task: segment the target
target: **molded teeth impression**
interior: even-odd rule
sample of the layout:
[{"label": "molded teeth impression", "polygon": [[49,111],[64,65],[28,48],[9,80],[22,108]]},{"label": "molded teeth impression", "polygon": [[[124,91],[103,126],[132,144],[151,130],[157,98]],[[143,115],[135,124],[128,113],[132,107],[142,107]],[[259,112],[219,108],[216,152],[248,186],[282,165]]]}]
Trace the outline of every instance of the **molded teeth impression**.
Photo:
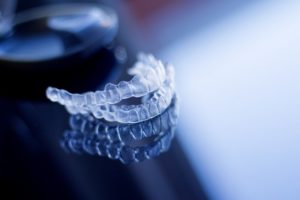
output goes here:
[{"label": "molded teeth impression", "polygon": [[[151,55],[140,53],[137,57],[137,62],[127,72],[134,77],[129,81],[120,81],[117,85],[110,83],[106,84],[103,91],[88,92],[80,94],[73,94],[65,90],[52,87],[48,87],[46,91],[46,95],[51,101],[60,103],[60,104],[65,106],[67,110],[70,114],[91,114],[96,118],[100,119],[102,118],[111,122],[113,121],[121,123],[138,123],[152,118],[162,113],[170,105],[173,95],[174,95],[175,85],[174,77],[175,75],[173,66],[164,64]],[[137,105],[118,105],[123,100],[131,97],[142,98],[142,103]]]}]

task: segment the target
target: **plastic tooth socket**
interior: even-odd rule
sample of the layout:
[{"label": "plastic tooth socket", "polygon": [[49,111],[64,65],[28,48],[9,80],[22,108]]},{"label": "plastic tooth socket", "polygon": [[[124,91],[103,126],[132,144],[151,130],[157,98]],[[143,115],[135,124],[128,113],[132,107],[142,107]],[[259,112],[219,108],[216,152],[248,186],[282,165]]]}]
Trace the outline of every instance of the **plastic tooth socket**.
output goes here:
[{"label": "plastic tooth socket", "polygon": [[70,119],[69,117],[69,121],[70,127],[74,130],[81,130],[81,128],[83,124],[84,120],[81,116],[82,115],[78,115],[79,114],[75,115],[71,115]]},{"label": "plastic tooth socket", "polygon": [[61,90],[60,93],[60,98],[59,102],[64,105],[72,105],[72,97],[70,93],[65,90]]},{"label": "plastic tooth socket", "polygon": [[141,120],[140,116],[141,112],[141,107],[142,106],[138,105],[136,106],[134,107],[136,108],[133,108],[137,114],[137,119],[139,120],[135,123],[138,123],[142,121],[143,121],[145,120]]},{"label": "plastic tooth socket", "polygon": [[157,117],[152,120],[152,124],[153,132],[156,133],[160,133],[161,131],[161,124],[160,117]]},{"label": "plastic tooth socket", "polygon": [[155,142],[148,147],[146,153],[146,157],[149,159],[156,157],[161,153],[161,142],[159,141],[157,141]]},{"label": "plastic tooth socket", "polygon": [[108,110],[108,109],[107,105],[101,105],[98,107],[96,107],[92,110],[99,110],[103,112],[109,111]]},{"label": "plastic tooth socket", "polygon": [[68,141],[68,146],[70,150],[74,153],[81,154],[83,152],[84,152],[81,145],[80,146],[79,142],[73,139],[72,139]]},{"label": "plastic tooth socket", "polygon": [[141,124],[133,124],[135,125],[131,125],[130,128],[130,132],[134,140],[141,140],[143,137],[143,131],[141,126],[139,125]]},{"label": "plastic tooth socket", "polygon": [[157,102],[151,101],[149,103],[149,111],[150,117],[154,117],[160,114],[160,112],[157,106]]},{"label": "plastic tooth socket", "polygon": [[93,148],[91,148],[93,155],[96,155],[98,152],[97,147],[99,143],[99,139],[97,138],[98,139],[94,139],[90,141],[90,146]]},{"label": "plastic tooth socket", "polygon": [[152,136],[153,132],[152,125],[151,123],[146,121],[147,122],[142,122],[141,124],[143,131],[144,137],[148,137]]},{"label": "plastic tooth socket", "polygon": [[106,101],[105,93],[102,91],[97,91],[96,90],[95,95],[96,104],[99,105],[105,104],[106,103],[105,99]]},{"label": "plastic tooth socket", "polygon": [[72,150],[69,145],[69,142],[72,137],[72,132],[68,130],[64,132],[63,137],[60,141],[60,146],[67,152],[72,152]]},{"label": "plastic tooth socket", "polygon": [[[154,56],[150,55],[149,54],[148,59],[149,65],[154,69],[156,73],[159,78],[159,79],[162,83],[164,80],[165,74],[163,73],[164,69],[164,68],[162,64],[160,67],[161,62],[160,64],[159,60],[155,59]],[[161,68],[162,66],[163,68]]]},{"label": "plastic tooth socket", "polygon": [[150,101],[151,97],[151,95],[149,94],[146,95],[141,98],[142,105],[148,103]]},{"label": "plastic tooth socket", "polygon": [[79,94],[73,94],[72,97],[72,101],[75,107],[76,106],[83,106],[85,102],[85,99],[83,95]]},{"label": "plastic tooth socket", "polygon": [[68,112],[69,113],[72,115],[74,115],[80,113],[80,112],[78,108],[79,107],[70,106],[66,106],[66,109]]},{"label": "plastic tooth socket", "polygon": [[122,109],[125,110],[129,111],[136,108],[136,106],[134,105],[122,105]]},{"label": "plastic tooth socket", "polygon": [[159,110],[160,113],[164,112],[169,105],[170,102],[167,102],[164,97],[165,96],[160,96],[157,101],[157,106]]},{"label": "plastic tooth socket", "polygon": [[147,120],[147,118],[148,120],[150,115],[148,110],[148,108],[147,110],[145,103],[144,106],[142,106],[138,109],[139,111],[140,120],[143,121]]},{"label": "plastic tooth socket", "polygon": [[65,106],[67,111],[72,115],[76,114],[80,114],[78,113],[82,114],[86,114],[88,113],[86,109],[82,107],[72,106]]},{"label": "plastic tooth socket", "polygon": [[[146,74],[145,73],[144,79],[145,77],[146,81],[148,87],[150,91],[154,91],[161,87],[162,83],[158,77],[159,76],[155,75],[154,71],[153,73],[154,73],[152,76],[151,72]],[[154,70],[150,68],[149,71],[151,70],[152,71]]]},{"label": "plastic tooth socket", "polygon": [[108,139],[102,139],[104,140],[99,140],[99,143],[97,144],[96,149],[98,155],[103,156],[107,155],[106,152],[107,154],[106,150],[108,145],[110,145],[110,143]]},{"label": "plastic tooth socket", "polygon": [[91,137],[85,137],[83,141],[83,146],[82,146],[85,152],[87,152],[89,154],[93,155],[97,154],[96,145],[97,147],[97,142]]},{"label": "plastic tooth socket", "polygon": [[146,153],[146,149],[143,147],[139,147],[135,148],[135,162],[141,162],[147,159]]},{"label": "plastic tooth socket", "polygon": [[135,123],[139,122],[139,118],[138,113],[136,110],[137,109],[133,109],[129,111],[129,119],[128,123]]},{"label": "plastic tooth socket", "polygon": [[111,143],[111,144],[107,146],[106,152],[107,156],[111,159],[119,159],[120,153],[122,146],[123,145],[119,142],[114,142],[116,143]]},{"label": "plastic tooth socket", "polygon": [[163,75],[163,74],[159,68],[160,67],[156,66],[151,68],[155,71],[157,83],[161,84],[162,83],[165,81],[166,75]]},{"label": "plastic tooth socket", "polygon": [[118,110],[118,106],[114,105],[107,105],[107,109],[109,112],[113,112],[112,113],[117,111]]},{"label": "plastic tooth socket", "polygon": [[58,101],[59,97],[59,90],[57,88],[49,87],[48,87],[46,91],[46,95],[50,100],[54,102]]},{"label": "plastic tooth socket", "polygon": [[118,132],[116,127],[110,127],[107,129],[108,139],[112,142],[120,141],[119,132]]},{"label": "plastic tooth socket", "polygon": [[96,131],[96,123],[93,121],[85,121],[85,123],[83,123],[81,131],[83,132],[81,133],[87,133],[85,134],[91,133],[95,133]]},{"label": "plastic tooth socket", "polygon": [[118,103],[121,99],[121,98],[116,85],[110,83],[106,84],[106,85],[104,89],[105,91],[104,90],[106,97],[107,103],[113,104]]},{"label": "plastic tooth socket", "polygon": [[108,121],[111,122],[115,121],[115,115],[113,113],[107,112],[103,112],[103,118]]},{"label": "plastic tooth socket", "polygon": [[94,116],[98,119],[104,118],[103,117],[103,112],[97,109],[98,110],[93,110],[92,112]]},{"label": "plastic tooth socket", "polygon": [[126,123],[129,121],[129,112],[123,109],[119,109],[121,110],[117,111],[116,116],[119,122]]},{"label": "plastic tooth socket", "polygon": [[125,146],[121,149],[120,154],[120,158],[119,158],[122,163],[127,164],[131,163],[135,161],[135,153],[133,149],[129,147]]},{"label": "plastic tooth socket", "polygon": [[120,94],[120,96],[122,99],[126,99],[132,97],[132,89],[129,83],[124,81],[123,81],[119,82],[119,83],[117,87]]},{"label": "plastic tooth socket", "polygon": [[149,93],[148,83],[147,80],[141,77],[137,76],[135,76],[130,82],[132,88],[132,92],[134,97],[141,97]]},{"label": "plastic tooth socket", "polygon": [[82,147],[83,139],[83,135],[78,133],[79,134],[74,135],[76,136],[74,137],[73,138],[69,140],[69,147],[72,151],[73,152],[80,154],[84,152],[83,148]]},{"label": "plastic tooth socket", "polygon": [[106,127],[103,123],[99,122],[98,122],[96,127],[95,130],[96,130],[95,133],[101,137],[105,138],[107,134],[107,125]]},{"label": "plastic tooth socket", "polygon": [[85,99],[86,105],[96,105],[96,98],[94,93],[93,92],[89,92],[84,95]]},{"label": "plastic tooth socket", "polygon": [[119,131],[119,136],[122,143],[127,144],[131,143],[134,139],[132,135],[130,133],[130,127],[126,125],[122,126],[120,126],[118,127]]}]

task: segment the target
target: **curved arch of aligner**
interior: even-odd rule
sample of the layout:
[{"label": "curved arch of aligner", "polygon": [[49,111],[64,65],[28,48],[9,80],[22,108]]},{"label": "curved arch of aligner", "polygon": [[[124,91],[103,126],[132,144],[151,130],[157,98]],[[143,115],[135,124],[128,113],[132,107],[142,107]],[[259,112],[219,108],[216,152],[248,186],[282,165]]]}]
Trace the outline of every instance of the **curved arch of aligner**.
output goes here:
[{"label": "curved arch of aligner", "polygon": [[[141,123],[122,125],[112,125],[96,119],[89,115],[76,115],[70,116],[69,124],[72,130],[65,132],[61,145],[67,150],[77,153],[85,153],[103,155],[107,156],[112,159],[119,159],[124,163],[139,162],[145,159],[149,159],[157,156],[161,153],[167,151],[170,146],[178,116],[178,106],[177,97],[175,94],[170,105],[164,113],[150,120]],[[132,146],[134,141],[144,141],[141,146]],[[145,137],[149,143],[145,143]]]},{"label": "curved arch of aligner", "polygon": [[106,137],[112,142],[116,142],[118,141],[126,144],[130,139],[134,140],[138,140],[160,134],[160,133],[165,131],[176,125],[179,111],[178,104],[178,98],[175,93],[168,108],[164,112],[157,116],[149,120],[138,123],[130,124],[111,124],[95,118],[90,115],[85,115],[81,114],[71,115],[69,119],[69,124],[72,130],[77,130],[83,133],[87,134],[91,134],[102,135],[102,137]]},{"label": "curved arch of aligner", "polygon": [[137,58],[138,58],[137,62],[128,70],[128,74],[134,77],[129,81],[121,81],[116,85],[109,83],[105,85],[104,90],[100,90],[93,92],[86,92],[82,94],[71,93],[63,89],[59,89],[54,87],[48,87],[46,91],[46,95],[51,101],[60,103],[65,106],[86,107],[97,105],[115,104],[125,99],[133,97],[141,97],[154,91],[160,88],[163,84],[166,78],[166,73],[165,68],[161,61],[156,59],[152,55],[148,54],[140,53]]},{"label": "curved arch of aligner", "polygon": [[[59,102],[61,104],[66,106],[66,108],[70,114],[75,114],[80,113],[84,114],[91,113],[97,118],[103,118],[108,121],[114,121],[122,123],[136,123],[150,119],[162,113],[169,105],[174,94],[175,84],[174,78],[175,74],[173,66],[169,65],[164,65],[159,61],[157,60],[151,55],[140,54],[138,63],[142,61],[143,65],[139,64],[134,65],[134,67],[129,70],[130,74],[135,74],[134,78],[130,81],[136,86],[133,88],[140,88],[137,90],[130,90],[132,95],[138,93],[133,91],[138,91],[139,95],[135,95],[135,97],[140,97],[153,93],[152,97],[142,104],[125,106],[111,105],[108,103],[104,105],[98,104],[97,103],[96,93],[88,92],[89,95],[81,95],[86,97],[86,103],[81,105],[72,103],[72,99],[75,99],[76,95],[71,95],[64,90],[60,90],[53,88],[48,88],[46,93],[48,98],[53,101]],[[141,81],[142,79],[146,80],[141,74],[147,75],[148,70],[156,67],[156,71],[160,78],[148,78],[148,81]],[[118,92],[107,92],[112,90],[106,90],[107,95],[111,97]],[[149,90],[151,84],[154,89]],[[106,89],[108,85],[113,85],[109,83],[106,85]],[[132,81],[134,80],[141,80],[139,81]],[[159,80],[160,84],[156,81]],[[120,102],[119,100],[114,102]]]},{"label": "curved arch of aligner", "polygon": [[174,134],[174,127],[164,132],[156,137],[151,141],[149,143],[138,146],[133,146],[125,145],[119,142],[110,143],[107,139],[97,139],[89,137],[78,131],[65,131],[64,137],[61,141],[61,146],[67,151],[80,154],[87,153],[93,155],[106,156],[111,159],[118,160],[125,164],[135,162],[140,162],[146,159],[150,159],[158,156],[162,153],[167,151],[170,147]]},{"label": "curved arch of aligner", "polygon": [[66,108],[70,114],[75,114],[79,113],[83,114],[87,114],[91,113],[94,117],[99,119],[103,118],[108,121],[113,122],[113,121],[121,123],[137,123],[148,120],[160,114],[169,106],[175,91],[174,74],[174,70],[170,65],[167,69],[169,75],[162,87],[152,93],[150,97],[145,100],[140,104],[136,105],[114,105],[96,106],[92,105],[88,107],[79,107],[66,106]]}]

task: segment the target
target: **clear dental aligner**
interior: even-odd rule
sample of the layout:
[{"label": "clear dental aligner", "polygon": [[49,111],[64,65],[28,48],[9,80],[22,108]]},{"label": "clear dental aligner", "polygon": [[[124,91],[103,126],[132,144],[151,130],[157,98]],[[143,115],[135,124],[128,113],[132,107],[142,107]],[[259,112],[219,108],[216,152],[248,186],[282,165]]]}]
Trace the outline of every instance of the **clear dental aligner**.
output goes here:
[{"label": "clear dental aligner", "polygon": [[152,55],[148,55],[141,53],[138,56],[138,61],[128,70],[128,74],[134,76],[131,80],[127,82],[123,80],[116,85],[110,83],[106,84],[103,91],[88,92],[81,94],[72,94],[65,90],[52,87],[48,87],[46,91],[46,95],[51,101],[59,103],[66,106],[81,107],[99,106],[100,105],[114,104],[118,103],[124,99],[127,99],[133,97],[141,97],[150,93],[160,88],[163,84],[165,80],[167,75],[164,66],[160,60],[155,59]]},{"label": "clear dental aligner", "polygon": [[69,124],[72,130],[79,131],[85,134],[91,134],[102,135],[102,137],[105,137],[112,142],[121,142],[125,144],[129,143],[133,140],[141,140],[148,137],[154,136],[166,131],[172,127],[176,125],[177,120],[178,116],[178,102],[176,94],[175,94],[169,107],[160,115],[147,121],[131,124],[123,124],[113,125],[109,123],[106,123],[101,120],[97,119],[90,115],[85,115],[81,114],[71,115],[69,120]]},{"label": "clear dental aligner", "polygon": [[108,121],[113,122],[113,121],[121,123],[137,123],[148,120],[162,113],[170,104],[175,90],[174,77],[173,69],[171,66],[168,70],[170,75],[167,79],[162,87],[156,91],[152,93],[150,98],[144,100],[141,104],[137,105],[112,105],[100,106],[80,107],[82,108],[66,106],[66,107],[70,114],[78,114],[76,113],[86,114],[91,113],[94,117],[99,119],[103,118]]},{"label": "clear dental aligner", "polygon": [[[155,60],[154,56],[148,55],[140,54],[138,63],[140,62],[144,64],[137,64],[129,70],[131,74],[135,74],[135,77],[130,82],[133,84],[129,84],[125,92],[125,89],[122,96],[115,88],[114,93],[107,89],[114,86],[111,84],[106,84],[106,91],[101,94],[107,94],[105,98],[109,97],[108,99],[114,100],[102,105],[97,102],[97,92],[95,93],[89,92],[80,96],[86,100],[77,101],[76,105],[73,100],[76,95],[79,97],[79,94],[70,95],[70,94],[63,90],[59,90],[54,88],[48,88],[46,93],[48,98],[53,101],[56,101],[66,106],[66,108],[70,114],[78,114],[76,113],[86,114],[91,113],[95,117],[99,119],[103,118],[108,121],[115,121],[121,123],[138,123],[152,118],[162,113],[170,104],[175,88],[175,84],[174,77],[175,75],[173,66],[169,65],[164,65],[159,61]],[[150,95],[152,96],[138,105],[110,105],[114,102],[119,103],[126,93],[138,97],[142,97]],[[158,66],[157,69],[164,69],[162,73],[158,73],[162,70],[157,70],[158,74],[164,74],[164,79],[160,78],[153,79],[151,83],[150,80],[153,78],[148,78],[148,81],[141,81],[146,79],[138,77],[139,74],[143,74],[152,77],[149,73],[148,69],[151,69],[155,67],[146,67],[148,66]],[[153,83],[155,87],[151,91],[149,88]],[[125,96],[129,98],[133,96],[127,95]],[[144,63],[153,63],[148,65]],[[114,98],[118,95],[118,99]],[[129,88],[135,88],[133,90]],[[157,82],[158,80],[162,82]],[[126,82],[119,82],[122,83]]]},{"label": "clear dental aligner", "polygon": [[61,142],[61,146],[67,151],[78,153],[87,153],[92,155],[107,156],[108,158],[116,160],[117,159],[121,161],[122,163],[127,164],[135,162],[140,162],[146,159],[150,159],[156,157],[170,148],[171,142],[174,136],[174,128],[172,128],[155,138],[149,143],[138,146],[133,146],[125,145],[120,142],[112,142],[105,138],[101,138],[94,134],[90,135],[86,135],[78,131],[66,131],[63,138]]}]

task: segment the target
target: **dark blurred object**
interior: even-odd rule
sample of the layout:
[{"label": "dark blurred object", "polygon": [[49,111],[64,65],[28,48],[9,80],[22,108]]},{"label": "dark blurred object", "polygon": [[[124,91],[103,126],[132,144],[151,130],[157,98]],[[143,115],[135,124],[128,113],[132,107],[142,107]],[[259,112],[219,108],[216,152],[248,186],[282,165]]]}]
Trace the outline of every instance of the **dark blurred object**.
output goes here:
[{"label": "dark blurred object", "polygon": [[14,17],[16,0],[1,0],[0,3],[0,37],[3,37],[9,33],[11,29],[12,22]]},{"label": "dark blurred object", "polygon": [[[43,98],[45,89],[49,85],[67,88],[74,91],[83,91],[90,87],[94,87],[107,77],[109,73],[116,64],[113,49],[109,50],[105,46],[112,42],[117,33],[117,18],[115,14],[112,10],[92,4],[60,4],[60,5],[37,8],[17,15],[11,36],[4,38],[0,42],[0,90],[2,95],[7,95],[11,97],[34,98]],[[78,87],[78,80],[82,79],[86,80]],[[99,80],[96,83],[88,80]]]}]

